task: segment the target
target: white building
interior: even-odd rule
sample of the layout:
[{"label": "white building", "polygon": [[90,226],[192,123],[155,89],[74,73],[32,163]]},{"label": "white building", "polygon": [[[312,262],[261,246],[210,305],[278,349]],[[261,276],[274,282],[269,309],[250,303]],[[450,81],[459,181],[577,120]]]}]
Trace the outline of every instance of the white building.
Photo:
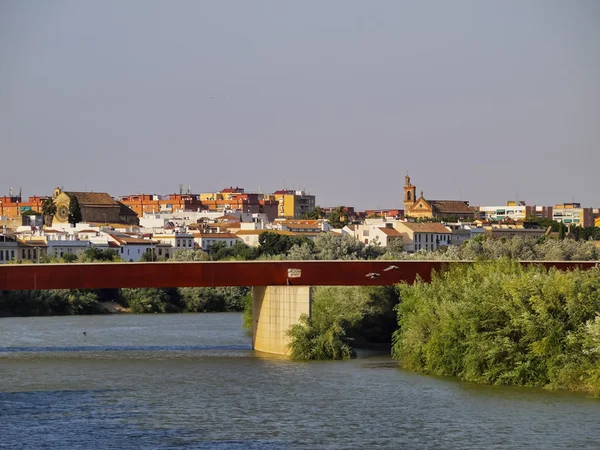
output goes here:
[{"label": "white building", "polygon": [[402,234],[403,240],[404,250],[408,252],[416,252],[422,250],[435,250],[440,247],[451,245],[452,235],[452,231],[441,223],[431,222],[422,223],[410,222],[394,222],[394,228]]},{"label": "white building", "polygon": [[403,241],[403,237],[402,233],[392,227],[391,224],[387,225],[383,222],[378,221],[373,224],[364,224],[353,226],[353,237],[367,245],[379,245],[385,248],[395,240],[399,240]]},{"label": "white building", "polygon": [[143,255],[146,253],[153,253],[156,247],[159,242],[154,240],[140,238],[138,237],[134,237],[122,234],[110,234],[110,239],[118,245],[118,253],[121,258],[126,261],[138,262],[142,260]]},{"label": "white building", "polygon": [[86,251],[91,245],[89,240],[81,240],[77,235],[65,232],[60,232],[53,230],[47,230],[43,233],[48,246],[47,251],[49,256],[62,257],[67,254],[71,254],[78,256]]},{"label": "white building", "polygon": [[14,236],[4,234],[0,234],[0,264],[5,264],[13,260],[18,260],[19,256],[18,251],[18,242],[16,237]]},{"label": "white building", "polygon": [[239,237],[234,234],[230,233],[207,233],[199,232],[194,234],[194,243],[201,249],[206,252],[210,250],[214,244],[218,243],[222,243],[227,247],[231,247],[237,243],[243,241]]},{"label": "white building", "polygon": [[580,203],[565,203],[561,204],[555,205],[553,209],[553,220],[569,225],[587,227],[594,226],[593,208],[582,208]]}]

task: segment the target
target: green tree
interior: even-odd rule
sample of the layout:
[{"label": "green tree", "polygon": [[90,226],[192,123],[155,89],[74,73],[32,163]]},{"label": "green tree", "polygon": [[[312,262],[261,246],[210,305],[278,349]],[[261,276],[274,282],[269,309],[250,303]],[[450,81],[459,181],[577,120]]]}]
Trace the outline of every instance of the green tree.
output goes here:
[{"label": "green tree", "polygon": [[53,218],[56,213],[56,206],[52,198],[46,198],[42,203],[42,213],[44,217],[44,224],[47,226],[52,226]]},{"label": "green tree", "polygon": [[301,215],[301,219],[310,220],[316,220],[325,218],[325,213],[323,209],[319,206],[316,206],[312,211],[305,213]]},{"label": "green tree", "polygon": [[346,206],[338,206],[332,210],[327,219],[330,225],[334,228],[338,229],[342,228],[346,225],[350,224],[350,220],[348,212]]},{"label": "green tree", "polygon": [[71,225],[75,225],[82,221],[82,216],[79,204],[76,196],[72,195],[70,197],[69,210],[68,221]]},{"label": "green tree", "polygon": [[559,226],[559,230],[558,239],[560,240],[564,240],[565,238],[565,227],[563,223],[561,222]]},{"label": "green tree", "polygon": [[182,249],[175,252],[170,261],[207,261],[210,259],[208,254],[201,250],[187,249]]},{"label": "green tree", "polygon": [[122,261],[119,255],[115,250],[107,249],[102,249],[95,247],[90,247],[78,257],[81,262],[115,262]]}]

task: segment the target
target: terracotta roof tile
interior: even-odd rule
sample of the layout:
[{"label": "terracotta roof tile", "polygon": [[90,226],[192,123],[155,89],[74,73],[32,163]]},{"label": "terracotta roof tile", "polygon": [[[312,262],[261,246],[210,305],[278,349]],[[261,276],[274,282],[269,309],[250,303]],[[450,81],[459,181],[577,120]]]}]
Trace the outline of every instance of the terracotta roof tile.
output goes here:
[{"label": "terracotta roof tile", "polygon": [[406,222],[402,222],[402,225],[406,227],[415,232],[426,233],[452,233],[445,226],[440,223],[433,222],[427,223]]},{"label": "terracotta roof tile", "polygon": [[74,192],[70,191],[65,194],[76,197],[78,202],[79,202],[80,206],[87,205],[103,205],[118,206],[118,204],[110,195],[106,193],[88,192]]},{"label": "terracotta roof tile", "polygon": [[395,237],[393,236],[400,237],[402,236],[402,233],[395,229],[393,228],[381,227],[379,228],[385,235],[393,237]]},{"label": "terracotta roof tile", "polygon": [[472,214],[473,212],[466,201],[444,200],[429,200],[428,202],[432,205],[433,211],[447,214],[458,213],[465,213]]}]

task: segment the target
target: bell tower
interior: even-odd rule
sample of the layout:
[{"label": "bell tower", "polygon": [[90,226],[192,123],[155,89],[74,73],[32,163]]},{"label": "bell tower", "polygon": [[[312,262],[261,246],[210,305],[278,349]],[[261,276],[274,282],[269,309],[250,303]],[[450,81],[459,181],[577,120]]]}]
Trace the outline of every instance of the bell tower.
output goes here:
[{"label": "bell tower", "polygon": [[405,177],[404,196],[404,210],[405,210],[404,214],[407,215],[410,208],[416,201],[416,186],[411,184],[410,178],[407,173]]}]

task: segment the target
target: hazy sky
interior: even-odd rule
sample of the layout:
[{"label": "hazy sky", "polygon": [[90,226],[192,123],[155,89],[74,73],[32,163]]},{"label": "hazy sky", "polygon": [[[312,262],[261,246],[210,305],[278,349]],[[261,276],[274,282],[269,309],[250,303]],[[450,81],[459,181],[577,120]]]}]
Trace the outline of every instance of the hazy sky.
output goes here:
[{"label": "hazy sky", "polygon": [[343,204],[364,208],[401,207],[405,172],[429,199],[465,199],[474,204],[498,205],[516,196],[532,205],[574,201],[600,207],[600,1],[554,0],[352,1],[294,1],[0,0],[0,196],[22,187],[24,196],[50,194],[56,185],[69,190],[105,191],[115,196],[139,192],[165,194],[189,184],[195,193],[239,185],[248,191],[305,188],[315,194],[321,207]]}]

